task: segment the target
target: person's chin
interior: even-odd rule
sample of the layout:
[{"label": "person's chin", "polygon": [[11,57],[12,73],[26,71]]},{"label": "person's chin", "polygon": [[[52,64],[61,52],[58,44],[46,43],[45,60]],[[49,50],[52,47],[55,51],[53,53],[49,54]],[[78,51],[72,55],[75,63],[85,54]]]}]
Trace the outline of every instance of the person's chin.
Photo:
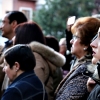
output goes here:
[{"label": "person's chin", "polygon": [[72,46],[71,48],[71,54],[73,51]]},{"label": "person's chin", "polygon": [[95,64],[100,60],[94,57],[92,59],[92,63]]},{"label": "person's chin", "polygon": [[2,35],[1,33],[2,37],[5,37],[5,35],[2,31]]},{"label": "person's chin", "polygon": [[72,48],[71,50],[71,54],[74,54],[74,52]]},{"label": "person's chin", "polygon": [[6,38],[8,37],[4,34],[2,34],[2,37]]},{"label": "person's chin", "polygon": [[14,80],[10,79],[9,78],[10,82],[14,82],[12,81]]}]

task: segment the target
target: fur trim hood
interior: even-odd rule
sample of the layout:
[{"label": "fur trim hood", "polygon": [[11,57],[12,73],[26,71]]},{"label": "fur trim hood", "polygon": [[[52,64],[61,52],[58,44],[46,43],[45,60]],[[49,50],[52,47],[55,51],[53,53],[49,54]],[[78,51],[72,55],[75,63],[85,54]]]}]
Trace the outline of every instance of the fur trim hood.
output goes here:
[{"label": "fur trim hood", "polygon": [[50,48],[50,47],[45,45],[38,42],[31,42],[29,45],[31,48],[33,52],[37,52],[38,53],[45,58],[50,62],[56,66],[58,67],[62,67],[65,63],[66,61],[65,57],[61,54],[55,51],[53,50],[55,49]]}]

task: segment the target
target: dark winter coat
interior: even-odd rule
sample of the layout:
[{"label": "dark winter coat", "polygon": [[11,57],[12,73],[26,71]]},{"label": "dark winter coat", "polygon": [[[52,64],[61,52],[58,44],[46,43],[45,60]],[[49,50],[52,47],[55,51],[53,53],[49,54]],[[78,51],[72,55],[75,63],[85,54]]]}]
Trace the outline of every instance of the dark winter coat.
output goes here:
[{"label": "dark winter coat", "polygon": [[100,85],[97,84],[94,88],[89,95],[90,96],[86,99],[89,100],[100,100]]},{"label": "dark winter coat", "polygon": [[25,72],[18,76],[10,85],[4,93],[2,99],[0,100],[48,100],[47,97],[47,95],[43,85],[36,75],[35,75],[33,71],[27,71],[29,72]]},{"label": "dark winter coat", "polygon": [[87,70],[86,65],[92,64],[91,63],[91,59],[89,59],[85,57],[84,57],[80,60],[79,60],[77,65],[75,66],[74,67],[65,77],[59,85],[57,89],[55,95],[56,93],[56,97],[55,100],[86,100],[86,99],[88,95],[88,93],[86,85],[88,78],[88,77],[82,74],[83,72]]}]

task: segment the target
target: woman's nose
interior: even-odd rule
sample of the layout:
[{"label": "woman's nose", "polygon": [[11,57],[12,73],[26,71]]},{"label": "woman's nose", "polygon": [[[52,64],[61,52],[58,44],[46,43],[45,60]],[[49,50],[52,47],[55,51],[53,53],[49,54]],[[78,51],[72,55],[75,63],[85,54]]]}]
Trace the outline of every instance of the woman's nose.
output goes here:
[{"label": "woman's nose", "polygon": [[71,39],[70,42],[70,44],[73,44],[73,39]]},{"label": "woman's nose", "polygon": [[1,25],[0,27],[0,31],[2,29]]},{"label": "woman's nose", "polygon": [[96,39],[90,43],[90,45],[92,48],[95,47],[93,48],[97,47],[97,39]]}]

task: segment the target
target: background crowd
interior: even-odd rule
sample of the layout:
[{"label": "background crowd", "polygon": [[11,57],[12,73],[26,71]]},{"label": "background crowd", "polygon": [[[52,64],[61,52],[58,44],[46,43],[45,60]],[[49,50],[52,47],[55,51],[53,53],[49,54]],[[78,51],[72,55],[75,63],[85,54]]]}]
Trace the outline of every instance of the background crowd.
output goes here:
[{"label": "background crowd", "polygon": [[2,25],[1,27],[2,33],[2,37],[4,37],[8,39],[9,40],[5,42],[5,45],[0,47],[0,94],[1,100],[57,100],[99,100],[100,98],[99,94],[100,96],[99,90],[100,92],[100,63],[99,61],[100,57],[99,52],[100,54],[100,20],[99,18],[95,18],[91,16],[81,17],[75,20],[74,21],[74,22],[69,24],[67,20],[66,24],[66,28],[65,31],[66,37],[64,37],[59,40],[53,36],[44,36],[43,31],[39,25],[34,21],[28,21],[26,17],[22,12],[18,11],[13,11],[6,14],[2,21]]}]

